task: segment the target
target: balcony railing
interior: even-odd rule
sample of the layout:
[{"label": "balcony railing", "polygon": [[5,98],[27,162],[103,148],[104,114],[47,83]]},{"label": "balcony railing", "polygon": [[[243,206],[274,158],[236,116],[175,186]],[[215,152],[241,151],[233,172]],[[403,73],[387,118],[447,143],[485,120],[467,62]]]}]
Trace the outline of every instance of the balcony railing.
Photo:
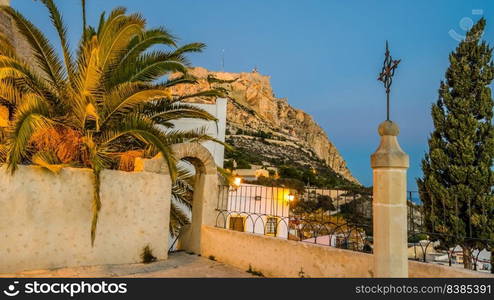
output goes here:
[{"label": "balcony railing", "polygon": [[[302,190],[288,188],[243,184],[237,187],[227,186],[220,186],[217,208],[216,226],[229,229],[303,242],[371,253],[373,248],[372,229],[372,195],[370,191],[365,189],[357,190],[347,190],[328,188],[319,188],[307,187]],[[474,245],[473,265],[477,267],[481,250],[494,245],[493,240],[479,238],[475,236],[473,231],[461,233],[450,233],[434,230],[438,227],[426,222],[426,217],[431,208],[423,205],[417,192],[407,191],[408,215],[407,220],[409,252],[410,259],[448,264],[454,257],[458,251],[457,245],[463,242],[467,242]],[[447,262],[438,258],[447,254]]]}]

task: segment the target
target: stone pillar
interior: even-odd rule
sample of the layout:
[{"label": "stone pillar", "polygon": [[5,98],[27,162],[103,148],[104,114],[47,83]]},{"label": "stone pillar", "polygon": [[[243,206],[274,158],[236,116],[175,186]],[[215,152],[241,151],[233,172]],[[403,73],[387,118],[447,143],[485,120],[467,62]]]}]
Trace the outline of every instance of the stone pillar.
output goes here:
[{"label": "stone pillar", "polygon": [[407,180],[406,172],[409,165],[409,157],[401,148],[397,139],[399,128],[397,124],[389,120],[380,124],[378,131],[381,138],[379,147],[371,157],[371,165],[373,169],[373,229],[374,277],[408,277],[407,216],[407,202],[406,198]]},{"label": "stone pillar", "polygon": [[218,214],[216,207],[218,200],[218,193],[219,189],[218,184],[218,174],[197,174],[195,178],[193,199],[191,224],[184,228],[178,243],[177,248],[198,254],[202,254],[202,245],[203,241],[202,236],[202,226],[210,226],[214,228]]}]

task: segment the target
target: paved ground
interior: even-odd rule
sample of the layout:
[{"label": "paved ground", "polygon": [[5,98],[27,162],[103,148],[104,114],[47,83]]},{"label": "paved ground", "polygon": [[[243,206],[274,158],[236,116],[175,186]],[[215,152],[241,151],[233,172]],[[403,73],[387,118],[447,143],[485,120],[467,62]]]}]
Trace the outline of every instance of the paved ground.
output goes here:
[{"label": "paved ground", "polygon": [[225,264],[195,255],[190,255],[183,252],[170,254],[168,260],[147,264],[136,264],[114,265],[94,266],[56,269],[26,271],[14,274],[0,274],[0,277],[97,277],[133,277],[150,278],[179,277],[199,278],[208,277],[218,278],[225,277],[233,278],[242,277],[242,278],[255,277],[244,270],[238,269]]}]

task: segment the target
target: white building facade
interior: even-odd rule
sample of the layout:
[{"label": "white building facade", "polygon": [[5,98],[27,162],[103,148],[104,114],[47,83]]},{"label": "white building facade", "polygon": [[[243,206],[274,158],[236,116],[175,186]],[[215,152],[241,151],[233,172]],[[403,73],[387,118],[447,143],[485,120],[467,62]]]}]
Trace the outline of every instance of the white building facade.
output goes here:
[{"label": "white building facade", "polygon": [[288,238],[289,232],[289,218],[290,202],[293,201],[294,191],[290,189],[278,187],[271,187],[249,184],[242,184],[237,187],[226,187],[220,191],[220,197],[218,206],[221,211],[218,217],[218,224],[224,223],[226,228],[233,230],[258,234],[267,235],[283,238]]}]

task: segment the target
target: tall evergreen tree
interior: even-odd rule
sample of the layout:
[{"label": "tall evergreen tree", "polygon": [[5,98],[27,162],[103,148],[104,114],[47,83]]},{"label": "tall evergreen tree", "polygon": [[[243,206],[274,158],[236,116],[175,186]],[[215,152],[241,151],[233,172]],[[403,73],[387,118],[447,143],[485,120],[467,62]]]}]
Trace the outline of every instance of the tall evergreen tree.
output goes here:
[{"label": "tall evergreen tree", "polygon": [[[494,156],[494,128],[492,123],[494,103],[491,94],[490,86],[494,75],[494,65],[492,61],[492,50],[486,42],[481,39],[487,21],[483,18],[471,28],[466,37],[449,57],[450,65],[446,73],[446,79],[440,84],[438,101],[432,106],[432,116],[435,129],[429,137],[429,150],[422,162],[423,178],[417,180],[420,194],[424,205],[425,223],[428,231],[438,233],[431,235],[447,246],[461,245],[464,253],[464,268],[471,268],[472,249],[480,248],[478,240],[494,240],[494,200],[492,190],[494,175],[491,169]],[[493,247],[484,243],[484,247]]]}]

